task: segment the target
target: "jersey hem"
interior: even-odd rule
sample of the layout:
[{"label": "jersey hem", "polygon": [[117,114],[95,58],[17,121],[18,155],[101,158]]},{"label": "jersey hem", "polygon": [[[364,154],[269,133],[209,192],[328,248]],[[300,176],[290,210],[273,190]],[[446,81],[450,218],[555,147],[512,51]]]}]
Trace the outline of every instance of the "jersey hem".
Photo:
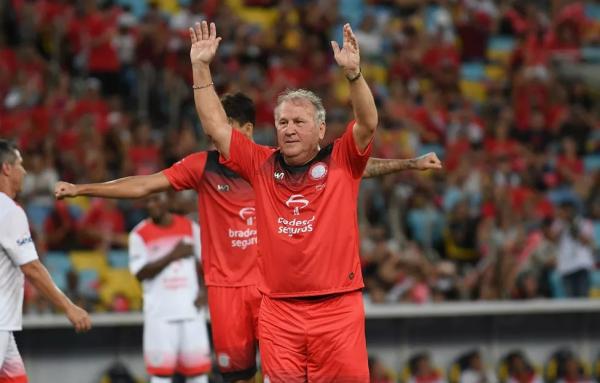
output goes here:
[{"label": "jersey hem", "polygon": [[259,287],[259,291],[263,294],[270,298],[290,298],[307,297],[334,294],[351,292],[364,289],[364,283],[361,283],[361,285],[342,289],[337,288],[325,290],[314,291],[306,292],[284,293],[270,293]]}]

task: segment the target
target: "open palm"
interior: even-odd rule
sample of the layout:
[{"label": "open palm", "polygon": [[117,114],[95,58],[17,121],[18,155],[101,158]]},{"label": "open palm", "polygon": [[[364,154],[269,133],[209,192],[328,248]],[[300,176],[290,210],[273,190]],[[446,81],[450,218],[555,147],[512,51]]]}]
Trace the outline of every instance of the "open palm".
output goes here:
[{"label": "open palm", "polygon": [[341,49],[336,41],[332,41],[331,43],[333,50],[335,59],[338,65],[344,69],[348,73],[355,73],[359,71],[360,63],[360,54],[358,42],[349,24],[345,24],[343,28],[343,44]]},{"label": "open palm", "polygon": [[190,58],[192,64],[209,64],[215,56],[218,47],[222,37],[217,37],[216,31],[216,27],[214,23],[210,23],[210,29],[207,21],[202,21],[202,23],[196,23],[194,27],[189,29],[191,41]]}]

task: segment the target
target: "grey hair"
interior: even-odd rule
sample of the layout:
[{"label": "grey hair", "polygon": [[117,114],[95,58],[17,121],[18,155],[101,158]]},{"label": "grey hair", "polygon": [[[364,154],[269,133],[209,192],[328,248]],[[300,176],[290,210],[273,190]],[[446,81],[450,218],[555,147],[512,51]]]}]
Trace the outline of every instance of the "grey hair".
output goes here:
[{"label": "grey hair", "polygon": [[326,122],[326,112],[322,102],[321,98],[311,91],[303,89],[288,89],[283,92],[279,95],[277,99],[277,103],[275,109],[275,119],[278,120],[279,111],[280,107],[283,102],[303,100],[309,101],[313,105],[315,109],[315,123],[318,125]]},{"label": "grey hair", "polygon": [[16,145],[12,142],[4,139],[0,139],[0,165],[5,163],[10,164],[14,164],[17,159],[17,153],[18,149]]}]

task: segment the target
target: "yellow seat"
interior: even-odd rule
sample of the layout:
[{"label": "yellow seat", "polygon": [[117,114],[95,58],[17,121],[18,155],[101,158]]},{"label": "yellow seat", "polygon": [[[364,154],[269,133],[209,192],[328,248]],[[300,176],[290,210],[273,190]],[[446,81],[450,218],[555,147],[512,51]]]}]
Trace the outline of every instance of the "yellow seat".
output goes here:
[{"label": "yellow seat", "polygon": [[486,89],[483,83],[474,81],[462,80],[460,82],[460,86],[462,94],[468,99],[475,102],[480,103],[485,102],[487,94],[486,93]]},{"label": "yellow seat", "polygon": [[487,65],[485,68],[485,73],[487,78],[493,81],[499,81],[508,80],[506,71],[502,66],[498,65]]},{"label": "yellow seat", "polygon": [[71,251],[69,255],[71,260],[71,263],[76,271],[80,271],[85,269],[89,269],[96,270],[101,280],[105,277],[107,270],[108,272],[109,267],[106,254],[100,251]]},{"label": "yellow seat", "polygon": [[142,290],[139,281],[126,269],[108,269],[105,280],[100,289],[99,294],[100,301],[105,307],[109,307],[112,303],[114,296],[121,293],[129,301],[131,310],[140,310],[142,306]]}]

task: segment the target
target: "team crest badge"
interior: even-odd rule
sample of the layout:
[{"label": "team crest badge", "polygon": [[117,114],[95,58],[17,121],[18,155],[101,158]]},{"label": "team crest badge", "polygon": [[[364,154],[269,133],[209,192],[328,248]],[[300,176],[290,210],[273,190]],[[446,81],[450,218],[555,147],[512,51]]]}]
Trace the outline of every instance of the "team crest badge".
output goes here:
[{"label": "team crest badge", "polygon": [[323,162],[319,162],[312,165],[309,171],[309,175],[311,179],[315,180],[319,180],[325,177],[328,171],[327,165]]}]

